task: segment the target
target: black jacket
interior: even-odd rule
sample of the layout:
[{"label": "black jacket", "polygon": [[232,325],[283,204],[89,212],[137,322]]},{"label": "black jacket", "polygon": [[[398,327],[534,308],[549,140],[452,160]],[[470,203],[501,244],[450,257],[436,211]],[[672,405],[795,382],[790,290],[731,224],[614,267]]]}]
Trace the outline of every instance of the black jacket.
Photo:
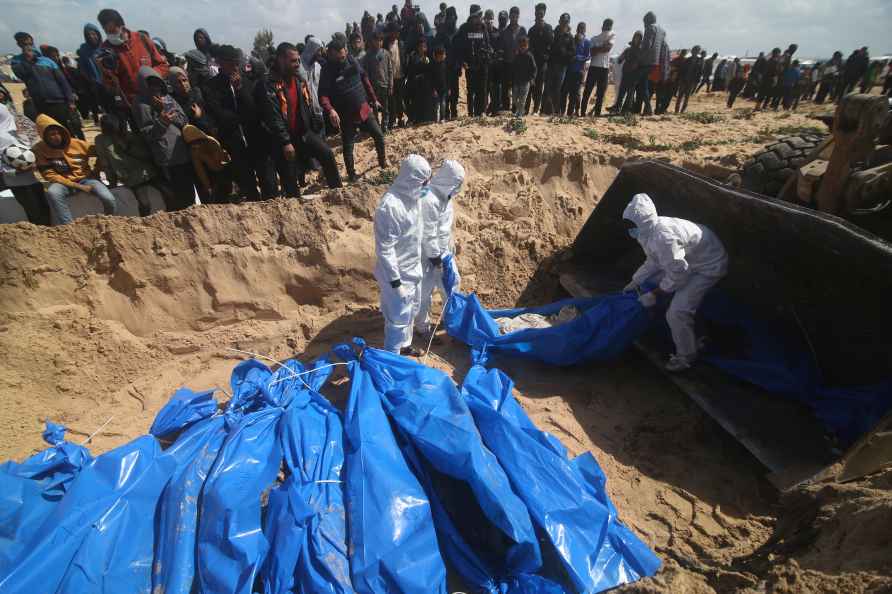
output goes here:
[{"label": "black jacket", "polygon": [[526,54],[518,53],[511,65],[512,71],[512,80],[515,85],[521,85],[533,81],[537,75],[537,67],[535,57],[528,51]]},{"label": "black jacket", "polygon": [[555,32],[554,39],[549,58],[549,64],[567,66],[572,63],[575,57],[576,49],[576,45],[574,35],[569,31],[563,33],[559,32]]},{"label": "black jacket", "polygon": [[[182,98],[175,94],[172,95],[182,109],[189,120],[189,123],[197,127],[209,135],[217,137],[218,133],[212,117],[209,112],[201,89],[192,87],[187,97]],[[196,118],[192,108],[193,105],[198,105],[202,113],[202,117]]]},{"label": "black jacket", "polygon": [[233,91],[229,78],[221,72],[207,82],[204,88],[204,98],[207,112],[218,130],[220,140],[225,144],[236,141],[243,133],[247,141],[261,130],[262,116],[259,102],[263,100],[265,89],[261,82],[242,76],[239,88]]},{"label": "black jacket", "polygon": [[494,53],[489,34],[483,26],[480,31],[471,31],[469,23],[465,23],[460,28],[453,41],[453,47],[457,55],[457,64],[467,64],[471,70],[487,67],[493,59]]},{"label": "black jacket", "polygon": [[[285,81],[276,70],[271,70],[268,77],[264,81],[256,83],[262,91],[258,91],[256,95],[258,111],[265,130],[273,137],[273,141],[282,146],[293,143],[288,125],[289,117]],[[298,115],[299,125],[305,133],[316,132],[321,128],[321,122],[316,121],[301,89],[306,87],[306,94],[309,90],[306,81],[298,77]]]},{"label": "black jacket", "polygon": [[442,98],[447,92],[447,83],[446,62],[438,62],[434,61],[431,66],[431,72],[433,87]]},{"label": "black jacket", "polygon": [[552,45],[554,41],[554,31],[551,25],[543,22],[541,25],[533,24],[528,31],[529,47],[529,52],[535,57],[536,63],[540,65],[547,63],[550,56]]}]

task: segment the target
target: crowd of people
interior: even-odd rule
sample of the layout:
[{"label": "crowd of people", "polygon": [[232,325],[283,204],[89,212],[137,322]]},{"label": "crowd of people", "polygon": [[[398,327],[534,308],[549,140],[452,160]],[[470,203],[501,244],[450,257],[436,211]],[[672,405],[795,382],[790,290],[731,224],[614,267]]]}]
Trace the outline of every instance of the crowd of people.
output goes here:
[{"label": "crowd of people", "polygon": [[[196,201],[221,202],[300,196],[309,171],[320,170],[329,188],[341,187],[343,180],[327,138],[340,133],[347,179],[357,180],[353,146],[361,131],[372,137],[380,168],[387,165],[385,135],[391,128],[459,118],[459,85],[464,75],[467,116],[482,116],[505,112],[522,115],[601,116],[612,69],[616,100],[606,111],[649,115],[684,110],[696,92],[727,92],[729,109],[740,96],[756,101],[756,109],[795,109],[801,99],[835,100],[858,87],[866,91],[883,75],[880,63],[871,63],[867,47],[857,50],[845,61],[839,51],[828,62],[803,68],[795,58],[796,44],[760,55],[753,65],[711,54],[699,46],[673,53],[655,14],[649,12],[614,64],[610,57],[618,45],[610,18],[589,38],[586,23],[577,22],[574,35],[569,14],[560,14],[556,28],[546,22],[547,5],[535,4],[533,25],[522,27],[518,6],[496,14],[473,3],[466,21],[460,24],[456,9],[441,3],[432,25],[420,7],[407,0],[401,10],[395,4],[386,16],[368,14],[325,42],[310,34],[303,41],[245,52],[230,45],[215,44],[207,29],[195,30],[194,47],[180,56],[170,53],[163,39],[128,27],[119,11],[104,8],[83,30],[84,39],[74,63],[51,45],[37,45],[28,32],[14,35],[21,52],[11,60],[14,74],[27,85],[27,99],[20,115],[7,90],[0,87],[0,150],[13,143],[34,149],[38,172],[49,185],[45,193],[33,171],[21,171],[3,162],[3,179],[35,223],[48,224],[51,210],[60,224],[72,220],[67,200],[74,191],[92,192],[110,213],[116,212],[115,198],[108,188],[118,184],[132,188],[143,213],[149,212],[148,188],[158,188],[169,210],[183,209]],[[94,142],[86,142],[82,122],[89,117],[102,129]],[[886,76],[884,92],[890,92],[892,77]]]}]

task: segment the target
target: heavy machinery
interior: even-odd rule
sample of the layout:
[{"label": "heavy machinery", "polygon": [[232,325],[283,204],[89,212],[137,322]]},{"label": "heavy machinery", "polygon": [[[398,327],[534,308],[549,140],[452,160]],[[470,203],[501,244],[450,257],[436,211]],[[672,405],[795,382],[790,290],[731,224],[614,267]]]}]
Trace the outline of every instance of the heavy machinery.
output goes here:
[{"label": "heavy machinery", "polygon": [[744,164],[741,175],[744,188],[793,202],[804,204],[825,212],[841,216],[888,239],[892,239],[892,123],[889,97],[864,94],[851,94],[841,99],[833,116],[822,118],[831,127],[831,134],[825,138],[814,134],[780,138]]},{"label": "heavy machinery", "polygon": [[[730,257],[730,271],[718,288],[763,319],[788,324],[810,347],[816,366],[827,383],[842,386],[868,386],[892,379],[892,316],[889,312],[889,297],[892,293],[892,245],[841,218],[817,210],[732,187],[661,162],[641,161],[625,164],[578,235],[561,270],[561,284],[574,296],[588,296],[620,290],[643,259],[641,247],[628,235],[621,219],[623,210],[635,193],[648,192],[661,215],[680,217],[708,225],[723,240]],[[781,490],[828,472],[841,479],[854,478],[892,463],[892,413],[887,415],[843,453],[840,443],[832,441],[810,407],[736,379],[708,365],[700,363],[687,372],[668,377],[768,468],[768,479]],[[668,354],[667,344],[645,337],[637,345],[644,354],[662,367]],[[884,411],[886,399],[875,400]]]}]

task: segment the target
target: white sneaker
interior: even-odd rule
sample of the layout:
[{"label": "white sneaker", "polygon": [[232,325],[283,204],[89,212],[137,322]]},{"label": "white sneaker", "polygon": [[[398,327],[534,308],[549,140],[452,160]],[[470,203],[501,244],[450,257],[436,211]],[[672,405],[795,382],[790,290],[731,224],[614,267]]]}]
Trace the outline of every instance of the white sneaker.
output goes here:
[{"label": "white sneaker", "polygon": [[672,355],[665,367],[666,371],[673,373],[684,371],[691,367],[691,362],[687,358],[675,355]]}]

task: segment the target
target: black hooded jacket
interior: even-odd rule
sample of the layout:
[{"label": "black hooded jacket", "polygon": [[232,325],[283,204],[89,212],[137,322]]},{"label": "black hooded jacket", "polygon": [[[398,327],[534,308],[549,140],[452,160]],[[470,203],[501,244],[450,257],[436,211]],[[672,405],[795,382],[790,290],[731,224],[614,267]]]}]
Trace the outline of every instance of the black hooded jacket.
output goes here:
[{"label": "black hooded jacket", "polygon": [[240,83],[238,89],[233,89],[229,78],[221,71],[204,86],[204,97],[207,109],[218,129],[220,138],[224,145],[236,142],[242,134],[248,142],[261,133],[262,112],[261,107],[266,91],[263,81],[243,74],[240,78]]},{"label": "black hooded jacket", "polygon": [[534,57],[537,64],[540,65],[547,63],[550,56],[551,48],[554,41],[554,31],[551,25],[544,22],[541,24],[535,24],[528,30],[529,51]]},{"label": "black hooded jacket", "polygon": [[554,38],[549,57],[549,64],[560,66],[567,66],[572,63],[575,56],[576,48],[574,35],[568,30],[564,32],[559,31],[555,31]]}]

